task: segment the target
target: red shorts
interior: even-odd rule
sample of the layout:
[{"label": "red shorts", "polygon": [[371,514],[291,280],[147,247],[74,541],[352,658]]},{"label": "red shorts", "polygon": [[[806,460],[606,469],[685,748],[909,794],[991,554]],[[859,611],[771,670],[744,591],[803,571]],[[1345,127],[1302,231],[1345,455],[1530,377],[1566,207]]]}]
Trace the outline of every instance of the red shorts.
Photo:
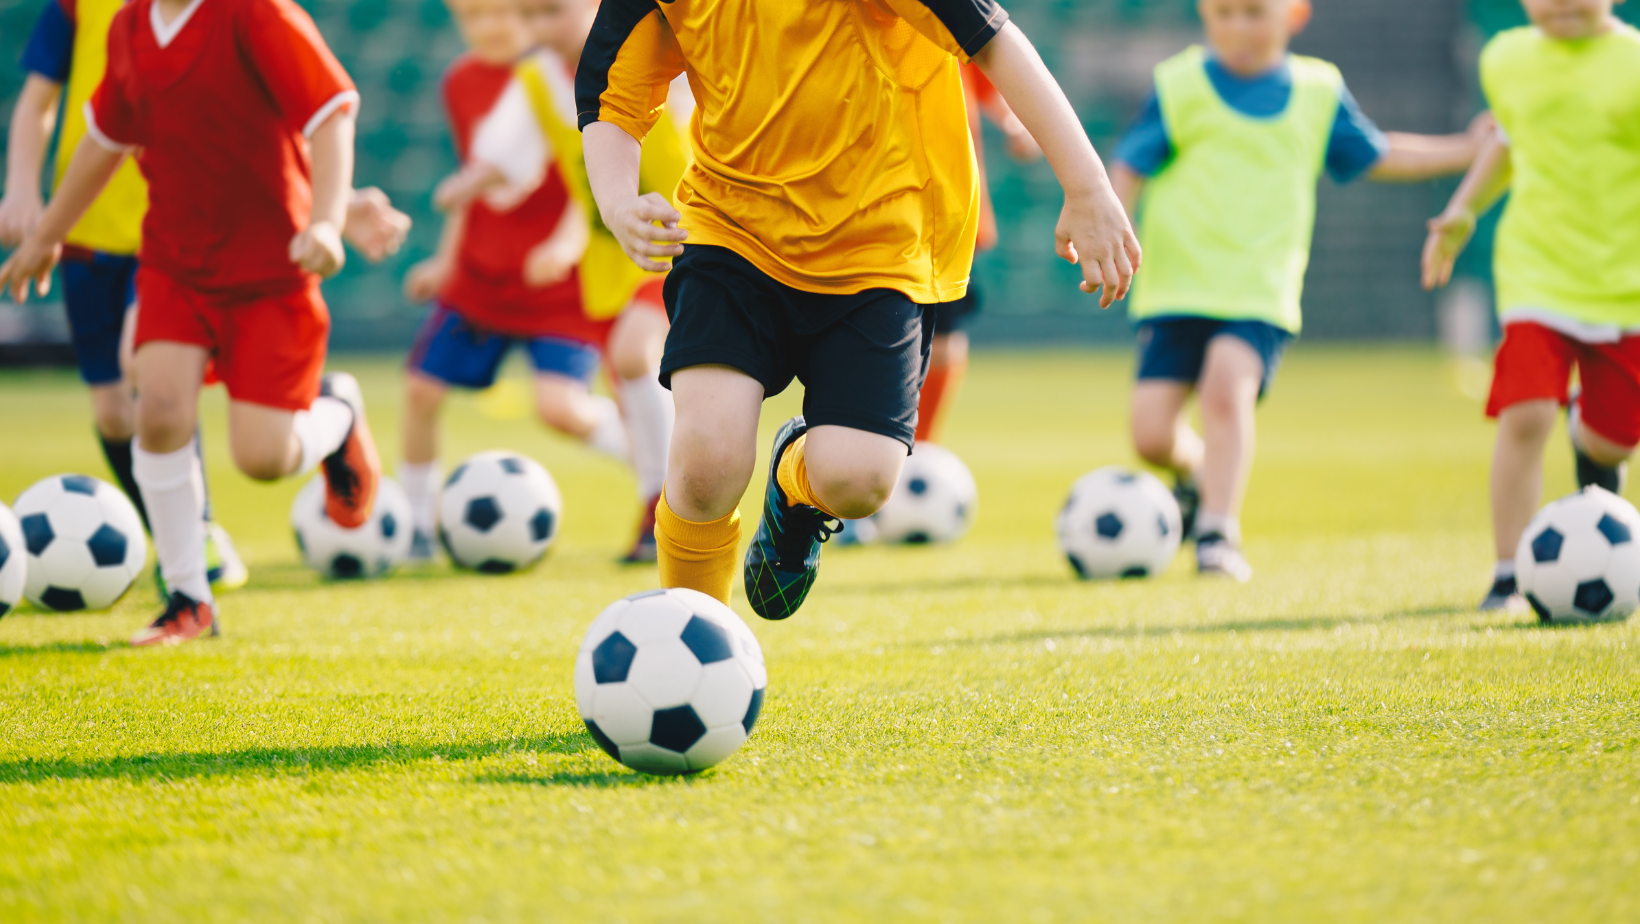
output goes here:
[{"label": "red shorts", "polygon": [[1640,445],[1640,336],[1625,336],[1613,343],[1585,343],[1534,322],[1508,323],[1495,358],[1494,375],[1486,413],[1494,418],[1503,410],[1522,401],[1551,399],[1566,405],[1570,377],[1575,365],[1580,381],[1579,412],[1582,420],[1594,433],[1620,446]]},{"label": "red shorts", "polygon": [[136,282],[138,308],[134,347],[158,340],[201,346],[210,352],[215,375],[225,386],[232,400],[293,411],[307,409],[318,395],[326,354],[330,318],[316,282],[301,290],[270,296],[217,296],[203,293],[168,275],[144,266],[137,271]]}]

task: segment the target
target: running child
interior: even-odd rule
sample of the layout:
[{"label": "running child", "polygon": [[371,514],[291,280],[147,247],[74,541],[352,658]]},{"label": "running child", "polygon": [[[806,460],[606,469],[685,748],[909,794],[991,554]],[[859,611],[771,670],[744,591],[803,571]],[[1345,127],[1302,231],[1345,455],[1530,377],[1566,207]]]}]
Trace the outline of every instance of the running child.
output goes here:
[{"label": "running child", "polygon": [[[538,146],[526,152],[527,174],[511,187],[464,191],[462,174],[441,185],[436,198],[448,215],[436,255],[414,267],[406,280],[406,295],[417,300],[437,298],[409,358],[403,461],[398,470],[414,511],[413,559],[431,560],[440,474],[437,459],[438,416],[448,388],[484,389],[493,384],[506,355],[515,344],[524,346],[534,367],[536,406],[543,423],[623,462],[629,454],[626,430],[615,401],[592,393],[588,385],[598,369],[610,321],[589,318],[584,311],[577,267],[587,247],[588,221],[566,188],[562,172],[548,151]],[[517,63],[530,48],[530,37],[517,0],[455,0],[449,5],[469,50],[452,64],[443,81],[443,95],[458,154],[470,167],[475,132],[515,81]]]},{"label": "running child", "polygon": [[[577,75],[577,93],[589,175],[604,222],[639,266],[659,272],[673,258],[664,294],[671,322],[660,379],[672,389],[678,417],[657,528],[661,583],[728,599],[740,538],[737,509],[755,466],[757,425],[762,402],[797,378],[805,384],[804,415],[786,422],[775,436],[761,523],[744,562],[743,581],[753,609],[764,618],[785,619],[798,609],[815,580],[821,546],[842,519],[869,516],[887,499],[913,440],[933,329],[924,306],[961,299],[967,290],[979,219],[978,179],[958,66],[976,60],[1039,144],[1067,191],[1055,249],[1082,267],[1084,292],[1101,290],[1104,307],[1125,293],[1139,258],[1138,244],[1076,115],[1029,42],[994,0],[884,0],[878,3],[769,3],[752,0],[604,0]],[[685,72],[697,105],[691,122],[692,160],[671,207],[662,195],[640,193],[640,142],[662,116],[669,83]]]},{"label": "running child", "polygon": [[[1640,439],[1640,225],[1640,33],[1612,15],[1613,0],[1522,0],[1533,26],[1499,33],[1484,49],[1480,64],[1482,86],[1498,125],[1445,210],[1431,221],[1422,259],[1425,288],[1444,286],[1479,217],[1507,191],[1511,193],[1497,233],[1494,256],[1497,305],[1503,329],[1486,414],[1499,422],[1490,485],[1497,566],[1481,610],[1524,610],[1515,575],[1514,551],[1541,498],[1543,453],[1560,407],[1566,406],[1578,484],[1622,492],[1628,461]],[[1569,395],[1568,382],[1575,367],[1581,385]]]},{"label": "running child", "polygon": [[[1132,437],[1140,457],[1173,473],[1187,534],[1195,537],[1198,572],[1247,581],[1253,571],[1241,551],[1240,512],[1253,459],[1256,406],[1270,387],[1283,352],[1301,328],[1301,291],[1313,233],[1317,181],[1323,171],[1342,184],[1363,175],[1379,181],[1415,181],[1462,172],[1472,160],[1486,124],[1483,118],[1468,135],[1434,136],[1383,133],[1362,113],[1332,63],[1287,53],[1289,41],[1309,21],[1309,0],[1199,0],[1208,48],[1194,47],[1156,66],[1154,94],[1117,146],[1113,179],[1126,207],[1135,212],[1148,265],[1135,286],[1128,313],[1138,326],[1137,382],[1132,398]],[[1199,436],[1188,421],[1186,404],[1193,392],[1198,396],[1204,430]]]},{"label": "running child", "polygon": [[380,469],[356,381],[342,372],[322,377],[329,318],[317,284],[344,264],[342,233],[351,191],[353,120],[359,95],[306,14],[290,0],[134,0],[116,13],[109,29],[107,72],[85,108],[86,129],[55,195],[32,234],[0,269],[0,285],[21,300],[31,284],[43,294],[67,234],[133,151],[150,191],[135,284],[139,305],[134,335],[138,427],[132,468],[146,505],[169,600],[157,619],[133,638],[133,644],[177,643],[216,631],[216,612],[204,560],[203,487],[193,447],[199,391],[210,366],[229,391],[229,443],[236,465],[252,479],[272,480],[325,467],[328,517],[347,528],[368,519]]},{"label": "running child", "polygon": [[[515,84],[505,92],[474,137],[473,164],[465,180],[471,190],[528,184],[541,156],[550,156],[565,180],[576,207],[590,225],[578,276],[586,314],[607,324],[606,354],[627,429],[642,509],[634,544],[622,561],[633,563],[656,561],[655,517],[665,473],[674,417],[672,397],[659,383],[659,368],[668,325],[661,296],[662,277],[635,267],[596,216],[596,207],[587,180],[574,98],[573,76],[599,7],[593,0],[523,0],[524,13],[539,49],[520,63]],[[682,175],[689,154],[681,131],[692,109],[686,86],[668,100],[667,115],[643,144],[640,172],[641,188],[670,198]]]},{"label": "running child", "polygon": [[[135,164],[126,162],[66,237],[62,261],[63,298],[80,375],[90,390],[95,427],[107,465],[146,523],[148,517],[132,471],[132,442],[135,432],[135,402],[121,362],[122,332],[135,297],[133,287],[147,188]],[[108,25],[125,0],[47,0],[25,46],[20,65],[27,75],[11,119],[4,198],[0,200],[0,246],[15,247],[34,229],[44,209],[40,182],[43,163],[61,107],[62,122],[53,169],[53,186],[61,183],[71,156],[86,131],[82,108],[104,75]],[[219,590],[237,589],[249,576],[226,531],[213,521],[208,493],[204,504],[209,580]]]}]

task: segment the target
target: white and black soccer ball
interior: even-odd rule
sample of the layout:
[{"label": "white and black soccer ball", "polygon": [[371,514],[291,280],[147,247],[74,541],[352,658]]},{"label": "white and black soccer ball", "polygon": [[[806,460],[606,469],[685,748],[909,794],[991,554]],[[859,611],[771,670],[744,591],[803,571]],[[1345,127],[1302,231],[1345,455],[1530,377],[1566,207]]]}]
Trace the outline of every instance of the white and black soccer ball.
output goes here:
[{"label": "white and black soccer ball", "polygon": [[306,564],[325,577],[333,579],[354,579],[375,577],[388,573],[407,556],[411,539],[411,512],[407,496],[401,487],[390,478],[380,478],[372,511],[366,523],[356,529],[345,529],[329,519],[325,511],[325,483],[323,477],[315,477],[298,492],[292,506],[290,516],[296,542]]},{"label": "white and black soccer ball", "polygon": [[969,469],[953,452],[935,443],[916,443],[915,450],[906,461],[892,495],[880,511],[871,518],[877,542],[918,544],[952,542],[966,534],[973,522],[977,507],[977,486]]},{"label": "white and black soccer ball", "polygon": [[640,593],[615,602],[595,619],[580,648],[574,674],[577,706],[589,732],[606,753],[629,768],[652,774],[683,774],[707,769],[732,755],[747,739],[761,711],[767,680],[762,651],[753,633],[729,607],[703,593],[683,588]]},{"label": "white and black soccer ball", "polygon": [[143,525],[135,507],[120,489],[90,476],[72,474],[47,477],[24,491],[14,504],[27,554],[25,596],[36,605],[56,611],[99,610],[112,606],[129,588],[147,560],[147,543]]},{"label": "white and black soccer ball", "polygon": [[1153,475],[1111,465],[1078,478],[1056,522],[1060,546],[1077,575],[1083,579],[1144,577],[1163,573],[1176,556],[1182,540],[1181,516],[1177,502],[1165,485]]},{"label": "white and black soccer ball", "polygon": [[563,502],[556,483],[544,467],[527,457],[508,451],[490,451],[471,456],[453,470],[443,486],[439,509],[439,538],[455,564],[484,573],[502,574],[530,567],[542,558],[558,534]]},{"label": "white and black soccer ball", "polygon": [[1640,513],[1623,498],[1597,487],[1590,487],[1546,505],[1529,523],[1516,552],[1517,581],[1521,590],[1542,622],[1595,622],[1624,620],[1640,606]]},{"label": "white and black soccer ball", "polygon": [[5,504],[0,504],[0,616],[4,616],[23,600],[27,570],[27,555],[23,536],[19,522],[14,513]]}]

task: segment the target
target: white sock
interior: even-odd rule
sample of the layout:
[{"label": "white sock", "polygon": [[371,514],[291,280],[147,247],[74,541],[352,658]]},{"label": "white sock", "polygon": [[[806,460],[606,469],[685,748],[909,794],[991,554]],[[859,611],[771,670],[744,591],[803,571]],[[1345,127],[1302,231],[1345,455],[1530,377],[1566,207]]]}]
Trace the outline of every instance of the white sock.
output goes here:
[{"label": "white sock", "polygon": [[627,435],[617,404],[611,399],[602,395],[589,396],[594,403],[597,421],[592,432],[588,435],[585,441],[590,448],[621,461],[626,462],[630,459]]},{"label": "white sock", "polygon": [[422,463],[401,462],[397,468],[398,479],[408,498],[412,513],[412,521],[415,529],[430,536],[434,534],[437,518],[437,502],[439,494],[441,474],[438,462]]},{"label": "white sock", "polygon": [[675,419],[675,410],[671,393],[659,383],[657,375],[647,375],[638,379],[624,380],[620,384],[624,411],[627,417],[633,467],[636,473],[640,500],[646,502],[660,493],[665,479],[669,450]]},{"label": "white sock", "polygon": [[162,575],[169,590],[182,592],[199,602],[209,602],[213,599],[207,575],[206,530],[203,518],[204,485],[195,447],[191,443],[171,453],[149,453],[136,442],[133,446],[133,474],[143,496]]},{"label": "white sock", "polygon": [[314,400],[308,410],[296,412],[293,429],[302,447],[301,465],[298,474],[304,475],[315,470],[323,460],[341,447],[348,436],[354,420],[353,409],[344,401],[336,397],[320,396]]},{"label": "white sock", "polygon": [[1494,571],[1494,580],[1507,580],[1515,578],[1516,574],[1516,568],[1514,559],[1506,559],[1497,561]]},{"label": "white sock", "polygon": [[1233,545],[1240,546],[1241,536],[1238,518],[1220,514],[1213,514],[1204,511],[1198,515],[1195,525],[1195,533],[1197,538],[1215,533],[1222,535]]}]

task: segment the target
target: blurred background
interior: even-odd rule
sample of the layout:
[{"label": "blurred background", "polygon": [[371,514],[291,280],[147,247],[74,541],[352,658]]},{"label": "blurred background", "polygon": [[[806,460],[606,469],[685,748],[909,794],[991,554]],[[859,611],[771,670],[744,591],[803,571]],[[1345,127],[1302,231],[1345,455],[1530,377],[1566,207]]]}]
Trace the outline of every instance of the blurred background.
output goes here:
[{"label": "blurred background", "polygon": [[[403,351],[426,309],[403,299],[399,284],[409,265],[431,252],[441,223],[429,204],[432,186],[456,166],[439,99],[440,74],[462,47],[442,0],[300,0],[357,82],[364,99],[359,125],[356,182],[381,187],[417,222],[408,244],[396,258],[376,267],[355,258],[325,289],[334,317],[333,349],[340,351]],[[1358,182],[1344,188],[1323,179],[1315,246],[1306,288],[1306,339],[1444,341],[1463,350],[1483,349],[1490,335],[1488,235],[1465,255],[1462,284],[1439,298],[1420,291],[1416,275],[1424,221],[1441,207],[1456,181],[1400,187]],[[1517,0],[1315,0],[1315,17],[1294,48],[1336,62],[1365,111],[1385,129],[1436,133],[1460,130],[1482,106],[1474,69],[1477,55],[1488,34],[1525,22]],[[1103,312],[1075,290],[1075,273],[1052,254],[1052,229],[1062,199],[1046,165],[1012,163],[994,133],[987,137],[987,162],[1002,233],[1001,246],[981,257],[976,273],[986,292],[985,309],[972,334],[979,345],[1048,342],[1121,343],[1131,335],[1121,310]],[[1193,0],[1003,0],[1015,20],[1033,40],[1070,95],[1091,138],[1106,157],[1147,94],[1154,64],[1201,38]],[[22,307],[0,302],[0,340],[14,359],[56,355],[46,344],[67,339],[60,305]],[[16,62],[44,0],[0,0],[0,109],[8,120],[22,77]],[[1618,7],[1631,20],[1638,4]]]}]

